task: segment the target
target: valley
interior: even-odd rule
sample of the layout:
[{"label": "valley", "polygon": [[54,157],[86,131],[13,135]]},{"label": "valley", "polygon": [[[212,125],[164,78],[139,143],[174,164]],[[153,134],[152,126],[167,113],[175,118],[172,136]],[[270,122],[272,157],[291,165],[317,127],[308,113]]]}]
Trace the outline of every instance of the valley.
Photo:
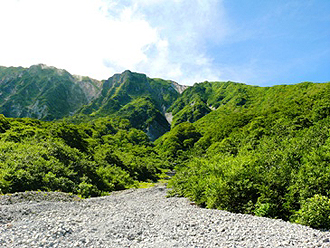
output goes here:
[{"label": "valley", "polygon": [[0,191],[4,194],[32,190],[71,192],[85,198],[107,195],[113,191],[139,187],[140,183],[151,183],[162,179],[168,170],[175,170],[176,174],[169,182],[171,196],[184,196],[202,207],[252,215],[281,219],[325,230],[329,230],[330,200],[330,167],[328,162],[330,157],[330,83],[301,82],[297,84],[262,87],[233,82],[200,82],[188,87],[169,80],[150,78],[144,74],[126,71],[101,81],[85,77],[72,75],[65,70],[43,65],[36,65],[29,68],[16,67],[0,67]]}]

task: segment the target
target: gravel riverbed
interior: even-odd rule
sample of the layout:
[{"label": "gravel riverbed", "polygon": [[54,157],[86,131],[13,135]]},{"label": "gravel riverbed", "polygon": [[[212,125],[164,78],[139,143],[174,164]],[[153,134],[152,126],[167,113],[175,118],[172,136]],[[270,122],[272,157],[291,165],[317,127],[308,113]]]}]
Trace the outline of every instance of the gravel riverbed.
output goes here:
[{"label": "gravel riverbed", "polygon": [[0,197],[0,247],[330,247],[330,232],[324,232],[307,227],[282,221],[241,214],[235,214],[224,211],[204,209],[197,207],[184,198],[166,198],[167,189],[163,186],[158,186],[153,188],[143,189],[133,189],[117,192],[109,196],[83,200],[66,194],[56,193],[24,193]]}]

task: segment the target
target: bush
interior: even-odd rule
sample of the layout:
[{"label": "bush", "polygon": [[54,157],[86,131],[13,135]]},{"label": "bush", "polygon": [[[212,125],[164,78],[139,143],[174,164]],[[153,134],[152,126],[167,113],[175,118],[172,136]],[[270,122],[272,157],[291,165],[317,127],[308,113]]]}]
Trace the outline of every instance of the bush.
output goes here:
[{"label": "bush", "polygon": [[93,196],[91,197],[99,196],[100,194],[100,192],[95,185],[88,183],[84,181],[78,185],[78,195],[82,197],[83,198],[87,198]]},{"label": "bush", "polygon": [[297,212],[295,217],[296,221],[294,222],[301,224],[310,226],[314,228],[325,229],[330,229],[330,200],[328,197],[317,194],[303,202],[301,209]]},{"label": "bush", "polygon": [[276,205],[271,203],[265,202],[267,203],[262,203],[258,201],[255,205],[254,213],[256,216],[265,217],[272,217],[276,216]]},{"label": "bush", "polygon": [[10,128],[10,125],[7,119],[1,114],[0,115],[0,133],[2,133],[6,131],[6,130]]}]

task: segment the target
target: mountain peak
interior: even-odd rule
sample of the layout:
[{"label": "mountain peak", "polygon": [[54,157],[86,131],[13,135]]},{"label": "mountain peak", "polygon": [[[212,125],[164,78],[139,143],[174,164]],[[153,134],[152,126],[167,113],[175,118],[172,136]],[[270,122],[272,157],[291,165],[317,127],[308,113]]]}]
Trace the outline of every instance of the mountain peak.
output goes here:
[{"label": "mountain peak", "polygon": [[49,66],[45,64],[41,63],[39,64],[32,65],[28,68],[31,69],[52,69],[61,70],[53,66]]},{"label": "mountain peak", "polygon": [[132,74],[132,71],[128,70],[126,70],[121,74]]},{"label": "mountain peak", "polygon": [[59,69],[53,66],[49,66],[45,64],[40,63],[40,64],[33,65],[28,68],[28,70],[32,72],[37,73],[41,71],[47,70],[55,72],[59,75],[70,74],[64,69]]}]

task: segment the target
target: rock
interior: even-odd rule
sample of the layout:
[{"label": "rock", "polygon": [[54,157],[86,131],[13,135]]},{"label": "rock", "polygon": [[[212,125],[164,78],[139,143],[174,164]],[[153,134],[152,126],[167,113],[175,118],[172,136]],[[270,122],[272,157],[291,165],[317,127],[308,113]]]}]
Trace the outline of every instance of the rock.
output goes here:
[{"label": "rock", "polygon": [[[133,189],[117,192],[109,196],[93,198],[78,201],[54,202],[41,200],[35,201],[32,193],[28,194],[32,202],[28,203],[17,196],[20,200],[15,203],[5,204],[0,204],[0,209],[2,220],[12,220],[4,225],[0,225],[0,247],[8,247],[30,246],[35,247],[274,247],[278,246],[299,247],[328,247],[330,240],[330,233],[317,230],[304,226],[288,223],[283,221],[239,214],[235,214],[224,211],[205,209],[190,205],[189,201],[184,198],[166,198],[166,190],[164,186],[146,189]],[[8,200],[0,197],[0,202]],[[61,199],[62,195],[57,195],[57,199]]]}]

